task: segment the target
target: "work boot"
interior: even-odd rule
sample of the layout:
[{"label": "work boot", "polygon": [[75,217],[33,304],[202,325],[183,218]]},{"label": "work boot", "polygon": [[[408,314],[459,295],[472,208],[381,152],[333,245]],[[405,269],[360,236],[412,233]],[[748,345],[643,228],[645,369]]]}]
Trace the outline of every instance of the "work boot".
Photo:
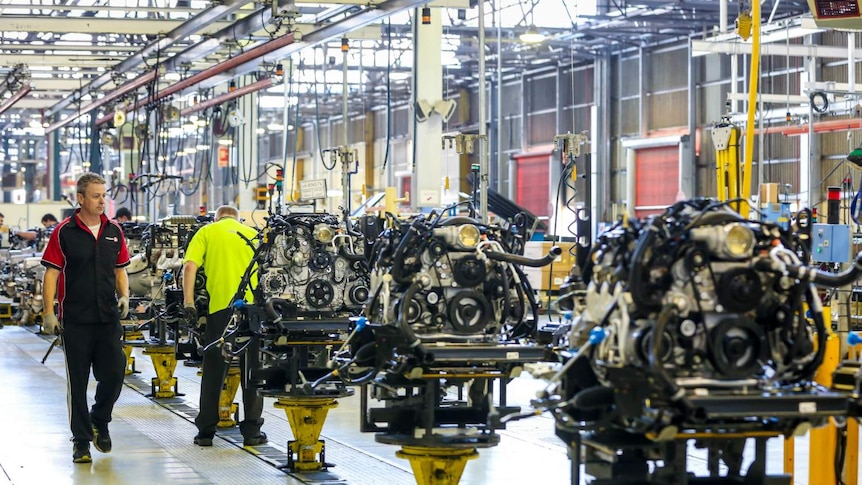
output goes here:
[{"label": "work boot", "polygon": [[261,445],[267,443],[267,437],[264,432],[260,432],[259,436],[253,437],[244,437],[243,446],[256,446]]},{"label": "work boot", "polygon": [[93,424],[93,443],[96,450],[102,453],[110,453],[112,449],[112,444],[107,425],[99,426]]},{"label": "work boot", "polygon": [[209,447],[213,446],[213,435],[208,435],[199,433],[199,434],[195,436],[194,440],[194,444],[203,447]]},{"label": "work boot", "polygon": [[85,440],[75,440],[73,443],[73,463],[91,463],[92,460],[89,448],[89,442]]}]

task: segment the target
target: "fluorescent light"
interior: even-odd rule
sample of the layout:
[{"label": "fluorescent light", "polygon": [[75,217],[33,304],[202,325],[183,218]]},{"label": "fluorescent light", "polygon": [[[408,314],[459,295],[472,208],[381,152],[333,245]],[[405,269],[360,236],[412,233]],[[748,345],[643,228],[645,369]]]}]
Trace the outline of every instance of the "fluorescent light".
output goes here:
[{"label": "fluorescent light", "polygon": [[180,74],[176,72],[169,72],[164,75],[164,79],[168,81],[179,81],[181,78]]},{"label": "fluorescent light", "polygon": [[219,139],[218,142],[218,144],[224,146],[228,146],[232,145],[232,140],[230,139]]},{"label": "fluorescent light", "polygon": [[530,44],[539,43],[545,40],[545,35],[538,31],[535,25],[530,25],[526,32],[522,33],[519,37],[522,42]]},{"label": "fluorescent light", "polygon": [[200,144],[196,146],[196,149],[202,151],[207,150],[211,147],[208,145]]},{"label": "fluorescent light", "polygon": [[266,131],[265,129],[261,128],[257,128],[256,130],[256,134],[261,135],[265,133]]},{"label": "fluorescent light", "polygon": [[280,123],[278,123],[272,122],[274,123],[269,123],[266,127],[267,130],[272,131],[284,131],[284,125]]}]

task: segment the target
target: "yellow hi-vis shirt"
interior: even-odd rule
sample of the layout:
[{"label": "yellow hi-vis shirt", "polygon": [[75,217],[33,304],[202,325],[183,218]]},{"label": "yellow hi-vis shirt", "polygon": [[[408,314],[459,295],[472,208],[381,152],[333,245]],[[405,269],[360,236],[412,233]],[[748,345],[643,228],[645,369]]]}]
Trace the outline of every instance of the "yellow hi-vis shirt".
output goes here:
[{"label": "yellow hi-vis shirt", "polygon": [[[257,231],[230,217],[224,217],[218,221],[200,228],[189,243],[184,260],[196,263],[199,267],[203,266],[207,277],[206,286],[209,296],[209,310],[211,314],[229,307],[239,287],[243,275],[253,257],[254,249],[238,235],[241,234],[250,240],[256,236]],[[256,287],[258,278],[255,269],[250,287]],[[248,288],[244,297],[247,302],[252,302],[252,293]]]}]

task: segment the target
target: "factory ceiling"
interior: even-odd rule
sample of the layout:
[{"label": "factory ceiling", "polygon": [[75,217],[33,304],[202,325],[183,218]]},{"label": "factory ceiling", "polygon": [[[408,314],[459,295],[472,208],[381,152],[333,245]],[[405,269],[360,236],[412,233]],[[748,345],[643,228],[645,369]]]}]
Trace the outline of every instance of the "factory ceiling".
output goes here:
[{"label": "factory ceiling", "polygon": [[[413,62],[413,27],[416,11],[426,5],[442,9],[444,85],[449,91],[476,84],[478,77],[478,9],[474,0],[358,0],[272,3],[244,0],[3,0],[0,5],[0,112],[0,129],[62,125],[63,118],[92,109],[104,122],[118,106],[127,109],[169,102],[183,108],[225,92],[232,81],[241,85],[276,76],[278,65],[294,74],[288,84],[273,83],[261,93],[262,110],[284,110],[284,98],[319,116],[339,115],[341,106],[330,98],[341,97],[343,76],[342,37],[348,38],[347,79],[353,112],[409,100]],[[597,56],[690,37],[711,35],[719,24],[720,1],[714,0],[605,0],[572,2],[568,0],[490,0],[485,4],[486,58],[491,77],[592,59]],[[806,13],[806,1],[774,0],[762,4],[772,24]],[[544,40],[533,45],[520,39],[526,31],[542,33]],[[735,19],[740,4],[731,1],[728,16]]]}]

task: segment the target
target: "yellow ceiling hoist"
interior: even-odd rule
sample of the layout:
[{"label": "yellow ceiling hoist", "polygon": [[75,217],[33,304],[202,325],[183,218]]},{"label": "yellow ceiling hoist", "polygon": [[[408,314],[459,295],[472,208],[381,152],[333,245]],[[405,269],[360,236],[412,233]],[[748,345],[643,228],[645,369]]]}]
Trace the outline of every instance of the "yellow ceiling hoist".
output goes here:
[{"label": "yellow ceiling hoist", "polygon": [[741,129],[731,121],[729,117],[725,117],[712,129],[712,137],[716,152],[717,196],[720,201],[738,201],[729,205],[746,219],[749,214],[751,193],[754,138],[754,128],[759,74],[760,30],[760,2],[751,2],[751,11],[742,9],[736,24],[738,34],[746,41],[751,37],[752,49],[750,72],[755,74],[750,77],[747,124],[746,123],[744,162],[740,164],[740,156],[739,144],[742,137]]},{"label": "yellow ceiling hoist", "polygon": [[[716,181],[717,199],[721,201],[735,200],[751,194],[743,195],[742,179],[742,167],[739,158],[739,144],[741,136],[741,129],[727,118],[723,118],[721,122],[712,128],[711,134],[716,156]],[[740,213],[744,205],[747,211],[747,204],[737,203],[731,205],[733,209]]]}]

